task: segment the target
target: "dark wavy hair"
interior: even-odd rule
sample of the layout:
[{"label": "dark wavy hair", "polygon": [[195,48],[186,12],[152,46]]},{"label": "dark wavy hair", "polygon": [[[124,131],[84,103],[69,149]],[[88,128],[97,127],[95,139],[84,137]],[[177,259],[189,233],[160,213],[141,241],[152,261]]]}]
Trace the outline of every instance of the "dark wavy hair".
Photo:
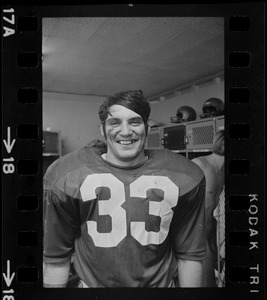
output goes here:
[{"label": "dark wavy hair", "polygon": [[109,110],[112,105],[121,105],[133,111],[141,116],[143,120],[146,127],[147,127],[148,120],[150,113],[151,110],[150,105],[146,98],[144,96],[142,91],[140,90],[132,90],[128,91],[122,91],[117,93],[110,97],[108,97],[100,107],[98,112],[100,120],[102,125],[104,125],[109,114],[110,114]]},{"label": "dark wavy hair", "polygon": [[214,143],[212,147],[212,152],[219,155],[224,156],[225,151],[224,146],[224,130],[221,130],[217,132],[214,139]]}]

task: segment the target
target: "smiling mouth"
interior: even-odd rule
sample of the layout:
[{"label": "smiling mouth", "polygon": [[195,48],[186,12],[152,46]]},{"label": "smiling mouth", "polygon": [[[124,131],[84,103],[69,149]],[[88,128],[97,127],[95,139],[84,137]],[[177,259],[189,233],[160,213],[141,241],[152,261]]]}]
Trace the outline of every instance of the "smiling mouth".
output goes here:
[{"label": "smiling mouth", "polygon": [[134,139],[130,139],[132,140],[120,140],[116,142],[120,144],[123,145],[130,145],[136,142],[138,140]]}]

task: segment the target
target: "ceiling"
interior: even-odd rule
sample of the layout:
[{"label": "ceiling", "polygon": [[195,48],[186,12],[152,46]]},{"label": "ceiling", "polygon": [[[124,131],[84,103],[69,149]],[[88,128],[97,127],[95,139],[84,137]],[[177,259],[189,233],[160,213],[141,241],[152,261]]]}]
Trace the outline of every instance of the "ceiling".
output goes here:
[{"label": "ceiling", "polygon": [[43,91],[51,92],[103,96],[108,96],[122,90],[141,89],[149,100],[164,94],[170,91],[205,78],[211,78],[224,72],[224,18],[204,17],[104,17],[93,17],[88,18],[43,18]]}]

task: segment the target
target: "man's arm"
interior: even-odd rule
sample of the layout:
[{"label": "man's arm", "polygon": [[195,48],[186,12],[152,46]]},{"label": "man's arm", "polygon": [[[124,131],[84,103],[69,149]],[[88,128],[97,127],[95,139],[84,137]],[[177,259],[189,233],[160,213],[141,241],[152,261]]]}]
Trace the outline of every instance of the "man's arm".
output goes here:
[{"label": "man's arm", "polygon": [[202,262],[200,261],[195,261],[185,260],[179,259],[177,265],[178,263],[178,274],[179,286],[182,287],[203,287],[203,269]]},{"label": "man's arm", "polygon": [[70,266],[70,261],[69,259],[66,263],[60,264],[43,263],[43,286],[46,288],[62,288],[66,287],[69,278]]}]

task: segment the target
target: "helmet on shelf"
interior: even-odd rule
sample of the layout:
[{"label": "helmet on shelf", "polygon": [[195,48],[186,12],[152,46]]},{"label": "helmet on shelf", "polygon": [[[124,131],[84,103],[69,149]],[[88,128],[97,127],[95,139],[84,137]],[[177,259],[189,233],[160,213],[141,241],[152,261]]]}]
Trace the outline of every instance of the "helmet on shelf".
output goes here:
[{"label": "helmet on shelf", "polygon": [[201,118],[205,118],[219,116],[224,114],[224,103],[221,99],[212,97],[214,98],[210,98],[204,102],[202,110],[203,112],[204,113],[200,115]]},{"label": "helmet on shelf", "polygon": [[195,110],[192,107],[188,106],[182,106],[177,110],[176,115],[176,117],[172,117],[170,118],[172,123],[180,123],[185,122],[192,121],[196,120],[197,115]]}]

